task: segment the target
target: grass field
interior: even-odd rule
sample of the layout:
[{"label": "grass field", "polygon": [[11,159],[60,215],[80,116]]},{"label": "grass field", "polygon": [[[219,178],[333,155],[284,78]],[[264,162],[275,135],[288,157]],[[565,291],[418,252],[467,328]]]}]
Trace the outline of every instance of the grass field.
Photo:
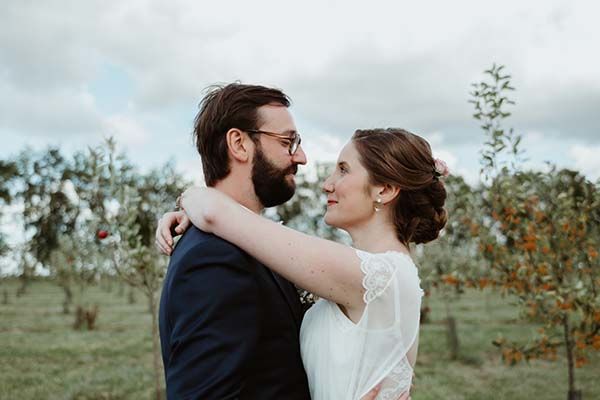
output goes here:
[{"label": "grass field", "polygon": [[[129,304],[127,296],[120,295],[116,285],[109,294],[98,287],[85,288],[86,301],[101,305],[96,331],[75,331],[70,328],[75,317],[62,314],[62,291],[50,282],[34,282],[25,297],[15,298],[16,281],[0,281],[0,300],[5,289],[9,292],[9,305],[0,305],[0,399],[153,399],[151,323],[144,297],[139,292],[136,304]],[[503,366],[498,351],[490,342],[500,333],[509,338],[527,338],[537,327],[517,320],[517,311],[507,301],[492,293],[470,292],[454,305],[461,343],[461,361],[449,362],[446,347],[443,301],[435,296],[431,299],[431,322],[422,326],[414,400],[461,399],[566,399],[567,384],[566,363],[561,356],[557,362],[538,362],[513,367]],[[594,355],[590,364],[577,371],[576,379],[585,399],[600,399],[600,355]]]}]

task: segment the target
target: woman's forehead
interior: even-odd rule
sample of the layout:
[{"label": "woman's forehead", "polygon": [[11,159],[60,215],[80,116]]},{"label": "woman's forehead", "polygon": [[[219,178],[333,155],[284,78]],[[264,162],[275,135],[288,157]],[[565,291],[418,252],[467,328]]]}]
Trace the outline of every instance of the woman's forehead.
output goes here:
[{"label": "woman's forehead", "polygon": [[355,160],[358,158],[358,154],[356,149],[352,141],[348,141],[341,150],[339,155],[338,158],[338,163],[343,162],[347,162]]}]

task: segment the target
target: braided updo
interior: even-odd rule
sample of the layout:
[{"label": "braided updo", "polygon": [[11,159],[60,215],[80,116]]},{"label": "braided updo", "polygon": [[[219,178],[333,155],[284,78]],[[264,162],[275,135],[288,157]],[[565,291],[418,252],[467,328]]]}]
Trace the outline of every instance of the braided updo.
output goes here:
[{"label": "braided updo", "polygon": [[402,129],[394,128],[383,129],[357,130],[352,137],[353,142],[359,154],[361,163],[369,173],[370,183],[374,185],[388,184],[400,188],[400,192],[393,206],[393,220],[399,240],[404,244],[415,243],[426,243],[436,239],[447,222],[447,213],[444,207],[447,194],[444,186],[435,170],[435,163],[429,143],[421,137]]}]

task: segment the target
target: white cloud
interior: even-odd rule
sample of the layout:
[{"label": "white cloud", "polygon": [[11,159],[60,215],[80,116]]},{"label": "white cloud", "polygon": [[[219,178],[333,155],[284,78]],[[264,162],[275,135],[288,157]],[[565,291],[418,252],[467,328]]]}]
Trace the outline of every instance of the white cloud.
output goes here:
[{"label": "white cloud", "polygon": [[[437,131],[432,133],[422,135],[431,145],[434,158],[439,158],[447,164],[451,175],[461,175],[469,185],[477,185],[480,181],[477,155],[476,151],[472,157],[464,157],[465,151],[457,150],[455,145],[450,141],[447,140],[447,134]],[[463,157],[458,156],[461,152]]]},{"label": "white cloud", "polygon": [[569,157],[573,160],[576,169],[581,171],[589,178],[593,180],[600,179],[600,145],[596,146],[573,145],[568,151]]},{"label": "white cloud", "polygon": [[311,131],[310,134],[303,135],[302,147],[306,154],[309,164],[313,164],[315,161],[332,162],[336,161],[345,143],[349,140],[351,136],[350,134],[345,138],[331,135],[326,132],[318,131]]},{"label": "white cloud", "polygon": [[196,186],[205,186],[203,173],[202,172],[202,164],[199,156],[193,159],[179,160],[176,163],[176,170],[182,174],[184,178],[192,182]]},{"label": "white cloud", "polygon": [[[542,157],[559,158],[567,141],[582,138],[597,143],[600,123],[600,53],[592,51],[600,31],[595,21],[600,5],[590,2],[505,0],[500,7],[490,7],[488,3],[459,0],[452,2],[425,1],[409,3],[385,1],[374,4],[356,1],[282,3],[275,1],[231,4],[188,1],[159,2],[139,0],[120,2],[89,1],[83,2],[57,1],[50,3],[8,2],[0,17],[0,138],[18,135],[23,142],[68,140],[68,144],[98,140],[107,130],[116,134],[118,140],[137,147],[136,161],[145,156],[149,163],[178,153],[177,147],[190,145],[177,137],[187,138],[193,112],[189,112],[201,97],[201,89],[210,83],[237,80],[280,86],[294,99],[294,109],[310,161],[334,158],[355,128],[397,126],[419,133],[444,132],[445,144],[441,146],[457,159],[456,170],[478,171],[475,151],[482,139],[467,102],[469,83],[482,78],[482,70],[495,61],[506,64],[514,77],[516,106],[510,124],[523,131],[536,131],[555,138],[568,135],[558,148],[546,148]],[[131,82],[121,102],[125,109],[104,111],[93,88],[105,64],[120,69]]]},{"label": "white cloud", "polygon": [[58,137],[68,137],[83,133],[92,134],[97,133],[102,117],[96,108],[93,96],[87,91],[81,87],[69,88],[57,88],[46,92],[28,91],[14,85],[10,82],[0,80],[0,134],[12,132],[35,137],[51,136]]},{"label": "white cloud", "polygon": [[139,122],[130,116],[121,114],[115,114],[107,117],[103,123],[105,135],[114,137],[117,143],[127,146],[144,145],[149,139],[150,135]]}]

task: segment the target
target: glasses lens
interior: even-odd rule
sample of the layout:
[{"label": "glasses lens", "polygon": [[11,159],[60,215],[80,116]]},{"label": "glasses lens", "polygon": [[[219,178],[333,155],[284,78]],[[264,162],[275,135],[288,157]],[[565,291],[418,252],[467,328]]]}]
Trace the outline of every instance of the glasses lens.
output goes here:
[{"label": "glasses lens", "polygon": [[298,148],[301,141],[301,139],[299,135],[297,133],[294,138],[290,144],[290,150],[289,148],[290,155],[294,155]]}]

